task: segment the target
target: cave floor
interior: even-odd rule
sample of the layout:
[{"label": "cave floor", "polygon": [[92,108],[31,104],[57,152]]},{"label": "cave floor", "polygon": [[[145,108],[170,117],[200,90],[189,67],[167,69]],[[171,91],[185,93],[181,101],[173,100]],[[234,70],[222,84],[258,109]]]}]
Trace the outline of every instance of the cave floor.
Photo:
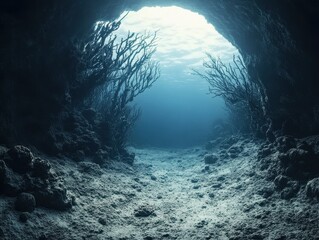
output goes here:
[{"label": "cave floor", "polygon": [[130,150],[136,153],[136,160],[134,166],[129,166],[115,161],[102,168],[95,164],[89,163],[78,163],[56,159],[51,160],[58,174],[64,177],[67,189],[76,199],[76,204],[70,211],[64,212],[51,211],[44,208],[37,208],[26,223],[19,222],[19,213],[13,210],[13,199],[0,197],[0,226],[9,239],[109,239],[120,240],[143,239],[147,240],[164,239],[194,240],[209,239],[319,239],[319,223],[318,204],[309,204],[302,197],[289,200],[281,199],[277,193],[265,194],[273,188],[272,183],[266,180],[256,164],[257,144],[252,142],[246,144],[243,153],[235,159],[219,160],[214,164],[204,165],[203,157],[207,152],[201,148],[179,149],[141,149],[131,148]]}]

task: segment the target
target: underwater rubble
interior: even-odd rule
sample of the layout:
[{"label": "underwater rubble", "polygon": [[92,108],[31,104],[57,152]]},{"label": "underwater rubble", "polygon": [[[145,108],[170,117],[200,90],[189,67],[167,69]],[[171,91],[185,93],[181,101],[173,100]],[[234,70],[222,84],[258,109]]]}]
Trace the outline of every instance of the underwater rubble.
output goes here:
[{"label": "underwater rubble", "polygon": [[[30,149],[20,145],[8,149],[1,146],[0,177],[2,194],[0,198],[1,219],[0,232],[3,239],[230,239],[234,240],[251,239],[317,239],[319,235],[318,223],[319,177],[317,173],[319,141],[317,136],[303,139],[297,139],[290,136],[280,136],[272,143],[244,135],[233,135],[212,140],[204,147],[171,150],[130,148],[136,155],[136,162],[132,165],[117,161],[109,161],[108,164],[100,165],[89,159],[76,162],[68,158],[48,160],[43,156],[32,153]],[[12,163],[12,158],[20,162],[19,167]],[[28,226],[33,226],[31,231]]]}]

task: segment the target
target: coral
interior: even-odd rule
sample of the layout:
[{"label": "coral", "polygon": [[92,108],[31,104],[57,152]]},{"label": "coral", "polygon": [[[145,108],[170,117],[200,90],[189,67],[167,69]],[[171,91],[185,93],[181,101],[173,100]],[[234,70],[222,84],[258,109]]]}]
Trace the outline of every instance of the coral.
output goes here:
[{"label": "coral", "polygon": [[[247,125],[253,132],[257,133],[261,130],[260,127],[266,123],[265,114],[263,110],[263,104],[261,90],[261,85],[249,78],[245,64],[243,60],[240,56],[233,56],[233,62],[228,65],[224,63],[218,58],[213,57],[211,54],[207,54],[208,60],[203,63],[205,70],[204,74],[197,70],[193,72],[208,82],[210,86],[209,90],[213,97],[222,97],[231,114],[233,120],[233,124],[235,128],[245,131]],[[264,132],[266,135],[266,128]]]}]

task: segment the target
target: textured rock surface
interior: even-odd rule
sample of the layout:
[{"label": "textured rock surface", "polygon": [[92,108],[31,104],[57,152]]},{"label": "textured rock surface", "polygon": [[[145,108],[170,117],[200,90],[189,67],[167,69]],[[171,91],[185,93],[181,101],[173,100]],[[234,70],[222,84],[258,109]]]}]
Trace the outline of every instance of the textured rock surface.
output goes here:
[{"label": "textured rock surface", "polygon": [[5,158],[6,164],[10,167],[15,171],[19,173],[25,173],[31,170],[32,166],[33,159],[33,155],[31,151],[27,148],[21,145],[17,145],[12,148],[7,152],[7,156]]},{"label": "textured rock surface", "polygon": [[[203,240],[212,239],[216,240],[289,239],[319,239],[318,219],[319,209],[319,201],[315,198],[306,199],[305,182],[302,186],[292,179],[277,180],[283,189],[277,189],[273,181],[266,178],[267,172],[260,169],[261,159],[257,159],[257,154],[260,143],[253,141],[245,144],[243,150],[248,156],[240,155],[236,158],[220,158],[216,164],[209,165],[209,169],[201,171],[205,166],[202,159],[207,150],[201,149],[129,149],[136,153],[136,163],[132,166],[118,162],[113,162],[106,168],[101,168],[96,164],[81,164],[71,161],[51,160],[52,166],[64,179],[64,184],[70,193],[76,197],[77,203],[72,210],[64,212],[51,211],[45,208],[37,208],[28,216],[21,219],[21,215],[12,210],[12,199],[0,197],[0,224],[4,234],[0,238],[6,240],[23,240],[46,239],[50,240],[93,239],[101,240],[108,239],[121,239],[138,240],[143,239],[164,240]],[[312,184],[312,191],[317,195],[318,179],[316,184]],[[97,167],[102,174],[92,175]],[[216,148],[211,153],[217,155],[220,149]],[[157,180],[152,180],[150,176],[155,176]],[[27,220],[26,225],[19,222]]]},{"label": "textured rock surface", "polygon": [[307,183],[306,188],[306,193],[308,197],[313,198],[319,198],[319,178],[316,178],[311,180]]}]

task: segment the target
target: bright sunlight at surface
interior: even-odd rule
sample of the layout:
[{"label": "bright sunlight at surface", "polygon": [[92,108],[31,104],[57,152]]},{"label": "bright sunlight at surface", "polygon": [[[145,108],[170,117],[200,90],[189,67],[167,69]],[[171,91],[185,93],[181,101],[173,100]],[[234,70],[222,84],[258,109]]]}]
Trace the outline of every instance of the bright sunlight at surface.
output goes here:
[{"label": "bright sunlight at surface", "polygon": [[125,36],[128,31],[141,33],[158,31],[157,36],[157,49],[153,59],[160,61],[161,77],[149,90],[137,97],[135,102],[142,110],[142,115],[135,128],[131,142],[136,144],[156,146],[170,146],[174,147],[200,144],[208,139],[213,121],[225,117],[224,105],[221,99],[212,99],[208,92],[208,84],[203,80],[191,74],[193,68],[200,69],[207,51],[214,56],[219,57],[225,62],[229,62],[234,54],[238,54],[238,50],[216,31],[214,27],[201,15],[179,7],[145,7],[135,12],[131,12],[123,19],[120,29],[116,32],[120,36]]}]

